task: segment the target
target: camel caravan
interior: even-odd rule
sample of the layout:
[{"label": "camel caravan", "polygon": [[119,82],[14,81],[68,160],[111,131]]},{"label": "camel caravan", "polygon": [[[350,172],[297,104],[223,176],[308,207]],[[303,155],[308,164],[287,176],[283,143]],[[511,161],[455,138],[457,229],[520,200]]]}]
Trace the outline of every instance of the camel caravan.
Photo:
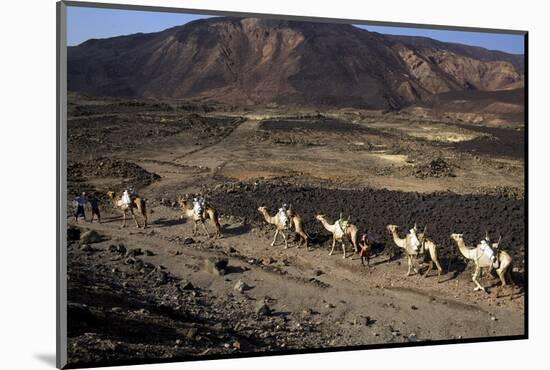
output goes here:
[{"label": "camel caravan", "polygon": [[[509,286],[514,287],[512,276],[512,256],[501,248],[502,237],[496,243],[492,243],[487,232],[485,236],[476,246],[467,246],[463,238],[463,234],[456,233],[450,234],[450,240],[454,241],[460,253],[468,262],[472,261],[476,267],[472,277],[475,291],[488,291],[479,282],[483,270],[490,275],[494,270],[501,282],[497,292],[497,298],[502,289]],[[444,272],[439,258],[438,245],[428,235],[426,226],[420,233],[416,224],[401,238],[398,225],[388,224],[387,230],[396,246],[406,255],[408,265],[406,276],[410,276],[412,271],[426,278],[435,267],[440,277]],[[337,242],[342,246],[342,258],[348,258],[345,242],[348,242],[353,247],[352,254],[359,254],[362,265],[369,267],[372,254],[372,243],[365,232],[359,239],[359,228],[349,220],[342,217],[331,223],[324,214],[316,214],[315,219],[333,236],[329,256],[333,255]],[[272,216],[264,205],[256,208],[267,224],[274,226],[275,232],[270,246],[275,247],[279,234],[282,238],[286,250],[289,246],[289,234],[294,233],[299,239],[298,248],[304,245],[309,252],[311,237],[304,229],[304,220],[290,205],[284,204]],[[193,220],[193,235],[199,235],[199,223],[208,238],[221,238],[222,234],[218,211],[202,196],[177,196],[181,214],[180,219]],[[138,228],[147,228],[148,224],[145,199],[141,197],[130,188],[123,191],[120,195],[112,191],[106,192],[114,208],[122,214],[122,228],[126,226],[126,216],[128,212]],[[428,269],[421,275],[417,259],[427,259]],[[216,232],[212,235],[207,226],[207,221],[213,224]],[[136,217],[136,213],[144,219],[142,227]]]}]

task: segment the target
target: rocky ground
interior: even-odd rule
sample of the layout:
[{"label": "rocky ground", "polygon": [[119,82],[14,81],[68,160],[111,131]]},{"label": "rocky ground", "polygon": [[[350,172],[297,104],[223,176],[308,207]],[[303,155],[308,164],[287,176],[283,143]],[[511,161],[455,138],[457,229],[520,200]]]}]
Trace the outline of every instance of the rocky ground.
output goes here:
[{"label": "rocky ground", "polygon": [[[473,125],[447,119],[395,113],[266,109],[252,112],[195,103],[105,100],[71,96],[69,124],[69,201],[82,190],[100,194],[103,223],[70,223],[68,255],[69,301],[68,311],[69,359],[72,366],[120,363],[256,352],[517,335],[524,334],[524,279],[525,247],[523,168],[522,128]],[[450,232],[463,232],[467,243],[475,243],[487,230],[495,239],[502,234],[504,247],[513,255],[515,288],[506,289],[498,299],[495,277],[483,276],[489,293],[472,292],[471,271],[449,239]],[[406,260],[393,244],[385,228],[388,223],[398,224],[404,232],[416,221],[438,245],[445,275],[405,277]],[[341,249],[329,257],[330,236],[313,217],[322,212],[332,221],[342,212],[373,240],[375,254],[371,268],[362,267],[357,255],[342,260]],[[291,234],[291,248],[269,247],[274,230],[263,221],[256,207],[263,205],[272,213],[283,202],[290,203],[304,217],[306,230],[311,237],[310,249],[298,248]],[[222,239],[192,235],[192,223],[178,218],[177,195],[205,194],[221,215]],[[128,228],[120,229],[121,220],[104,195],[107,190],[120,191],[131,184],[147,201],[149,229],[136,229],[130,219]]]}]

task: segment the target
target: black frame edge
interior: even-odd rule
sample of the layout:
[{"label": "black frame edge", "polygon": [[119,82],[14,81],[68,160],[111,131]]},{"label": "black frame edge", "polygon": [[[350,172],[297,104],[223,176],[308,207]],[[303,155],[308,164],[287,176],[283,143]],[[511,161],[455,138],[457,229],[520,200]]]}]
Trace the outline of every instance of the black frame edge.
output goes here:
[{"label": "black frame edge", "polygon": [[56,367],[62,369],[67,365],[67,297],[66,270],[67,266],[66,259],[66,154],[66,118],[67,106],[66,102],[67,92],[66,66],[67,46],[67,5],[61,1],[56,3],[56,98],[56,177],[57,181],[56,188],[56,226],[57,230],[56,237],[56,351]]}]

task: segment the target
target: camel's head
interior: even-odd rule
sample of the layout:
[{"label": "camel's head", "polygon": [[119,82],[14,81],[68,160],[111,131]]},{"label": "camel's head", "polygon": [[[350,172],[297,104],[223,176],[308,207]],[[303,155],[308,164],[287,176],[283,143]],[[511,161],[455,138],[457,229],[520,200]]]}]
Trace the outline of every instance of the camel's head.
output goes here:
[{"label": "camel's head", "polygon": [[182,195],[178,195],[177,198],[177,202],[180,206],[181,207],[187,207],[188,203],[189,203],[187,194]]},{"label": "camel's head", "polygon": [[314,217],[318,220],[321,221],[325,219],[325,215],[321,214],[318,214]]},{"label": "camel's head", "polygon": [[454,233],[450,235],[450,239],[457,241],[463,241],[463,234],[455,233]]},{"label": "camel's head", "polygon": [[397,232],[398,228],[398,226],[396,225],[391,224],[387,226],[387,229],[390,233]]},{"label": "camel's head", "polygon": [[258,211],[264,213],[262,212],[266,212],[266,207],[264,206],[260,206],[259,208],[258,206]]},{"label": "camel's head", "polygon": [[106,194],[110,197],[108,198],[114,199],[115,195],[115,192],[113,191],[107,191],[107,193]]}]

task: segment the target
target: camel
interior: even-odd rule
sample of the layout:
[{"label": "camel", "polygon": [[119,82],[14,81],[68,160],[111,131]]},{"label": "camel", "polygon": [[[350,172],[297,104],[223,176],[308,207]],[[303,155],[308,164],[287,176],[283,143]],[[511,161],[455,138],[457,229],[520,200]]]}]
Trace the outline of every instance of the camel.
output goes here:
[{"label": "camel", "polygon": [[[275,235],[271,244],[272,248],[275,244],[278,234],[281,233],[283,237],[285,245],[286,250],[288,246],[287,238],[285,234],[285,230],[290,230],[291,227],[290,222],[290,216],[285,220],[281,217],[280,217],[278,213],[273,216],[269,215],[269,214],[265,206],[261,206],[257,209],[263,216],[266,222],[269,224],[275,225],[276,229]],[[288,215],[288,211],[286,214]]]},{"label": "camel", "polygon": [[196,213],[194,207],[193,202],[185,199],[184,197],[178,196],[178,202],[183,213],[180,218],[184,217],[190,219],[194,222],[193,235],[197,235],[198,233],[197,226],[200,222],[205,231],[208,238],[210,238],[210,234],[204,220],[210,219],[215,226],[216,230],[215,237],[221,237],[221,227],[219,221],[218,213],[216,209],[207,203],[200,215]]},{"label": "camel", "polygon": [[[482,291],[487,292],[487,290],[479,283],[477,279],[480,274],[482,269],[485,268],[490,272],[493,267],[493,262],[482,249],[482,245],[481,243],[474,247],[470,247],[466,246],[463,238],[463,234],[453,233],[449,237],[456,242],[460,252],[466,259],[475,263],[475,271],[472,277],[472,280],[476,286],[473,291],[483,290]],[[507,286],[507,278],[513,286],[514,284],[511,274],[512,270],[512,258],[506,251],[502,250],[498,251],[498,244],[501,242],[499,238],[499,242],[492,244],[492,247],[496,249],[495,253],[497,254],[498,266],[496,270],[498,276],[501,282],[501,286],[496,294],[498,296],[502,287]]]},{"label": "camel", "polygon": [[133,196],[130,205],[129,205],[122,200],[122,196],[118,196],[114,191],[108,191],[107,194],[115,207],[122,212],[123,218],[123,222],[122,227],[126,227],[126,212],[129,211],[138,228],[140,227],[134,213],[134,209],[135,207],[144,218],[144,224],[143,229],[147,228],[147,221],[148,223],[146,212],[146,201],[142,198],[138,196]]},{"label": "camel", "polygon": [[[416,235],[420,244],[416,250],[412,242],[412,234],[407,234],[406,238],[400,238],[397,231],[399,226],[393,225],[388,225],[387,228],[391,234],[396,245],[404,250],[408,260],[408,270],[405,276],[410,276],[411,268],[412,267],[415,273],[420,273],[419,272],[415,265],[413,258],[424,253],[427,249],[430,257],[430,263],[427,271],[424,275],[425,278],[433,267],[433,263],[436,265],[440,276],[443,270],[439,262],[438,254],[436,245],[432,240],[427,238],[426,231],[426,227],[423,233]],[[413,230],[417,228],[415,223]]]},{"label": "camel", "polygon": [[291,220],[294,227],[295,233],[299,235],[300,239],[300,244],[296,247],[299,248],[303,244],[305,244],[306,250],[309,250],[309,246],[308,243],[309,237],[304,228],[304,223],[302,217],[295,212],[294,210],[290,209],[287,212],[287,214]]},{"label": "camel", "polygon": [[442,276],[443,270],[439,261],[439,258],[437,246],[434,241],[427,236],[427,227],[425,227],[423,232],[418,234],[418,238],[421,243],[421,254],[424,254],[427,250],[429,254],[430,259],[428,268],[426,272],[424,273],[423,277],[427,277],[429,273],[433,268],[434,263],[438,271],[438,276]]},{"label": "camel", "polygon": [[324,228],[328,231],[332,233],[333,239],[332,248],[328,255],[332,255],[334,251],[336,241],[340,241],[342,246],[343,254],[343,258],[346,259],[346,254],[345,245],[343,240],[345,235],[349,237],[356,253],[359,251],[357,244],[358,228],[354,225],[348,222],[346,229],[342,230],[337,221],[333,224],[330,224],[326,219],[324,215],[318,214],[315,218],[320,221]]}]

